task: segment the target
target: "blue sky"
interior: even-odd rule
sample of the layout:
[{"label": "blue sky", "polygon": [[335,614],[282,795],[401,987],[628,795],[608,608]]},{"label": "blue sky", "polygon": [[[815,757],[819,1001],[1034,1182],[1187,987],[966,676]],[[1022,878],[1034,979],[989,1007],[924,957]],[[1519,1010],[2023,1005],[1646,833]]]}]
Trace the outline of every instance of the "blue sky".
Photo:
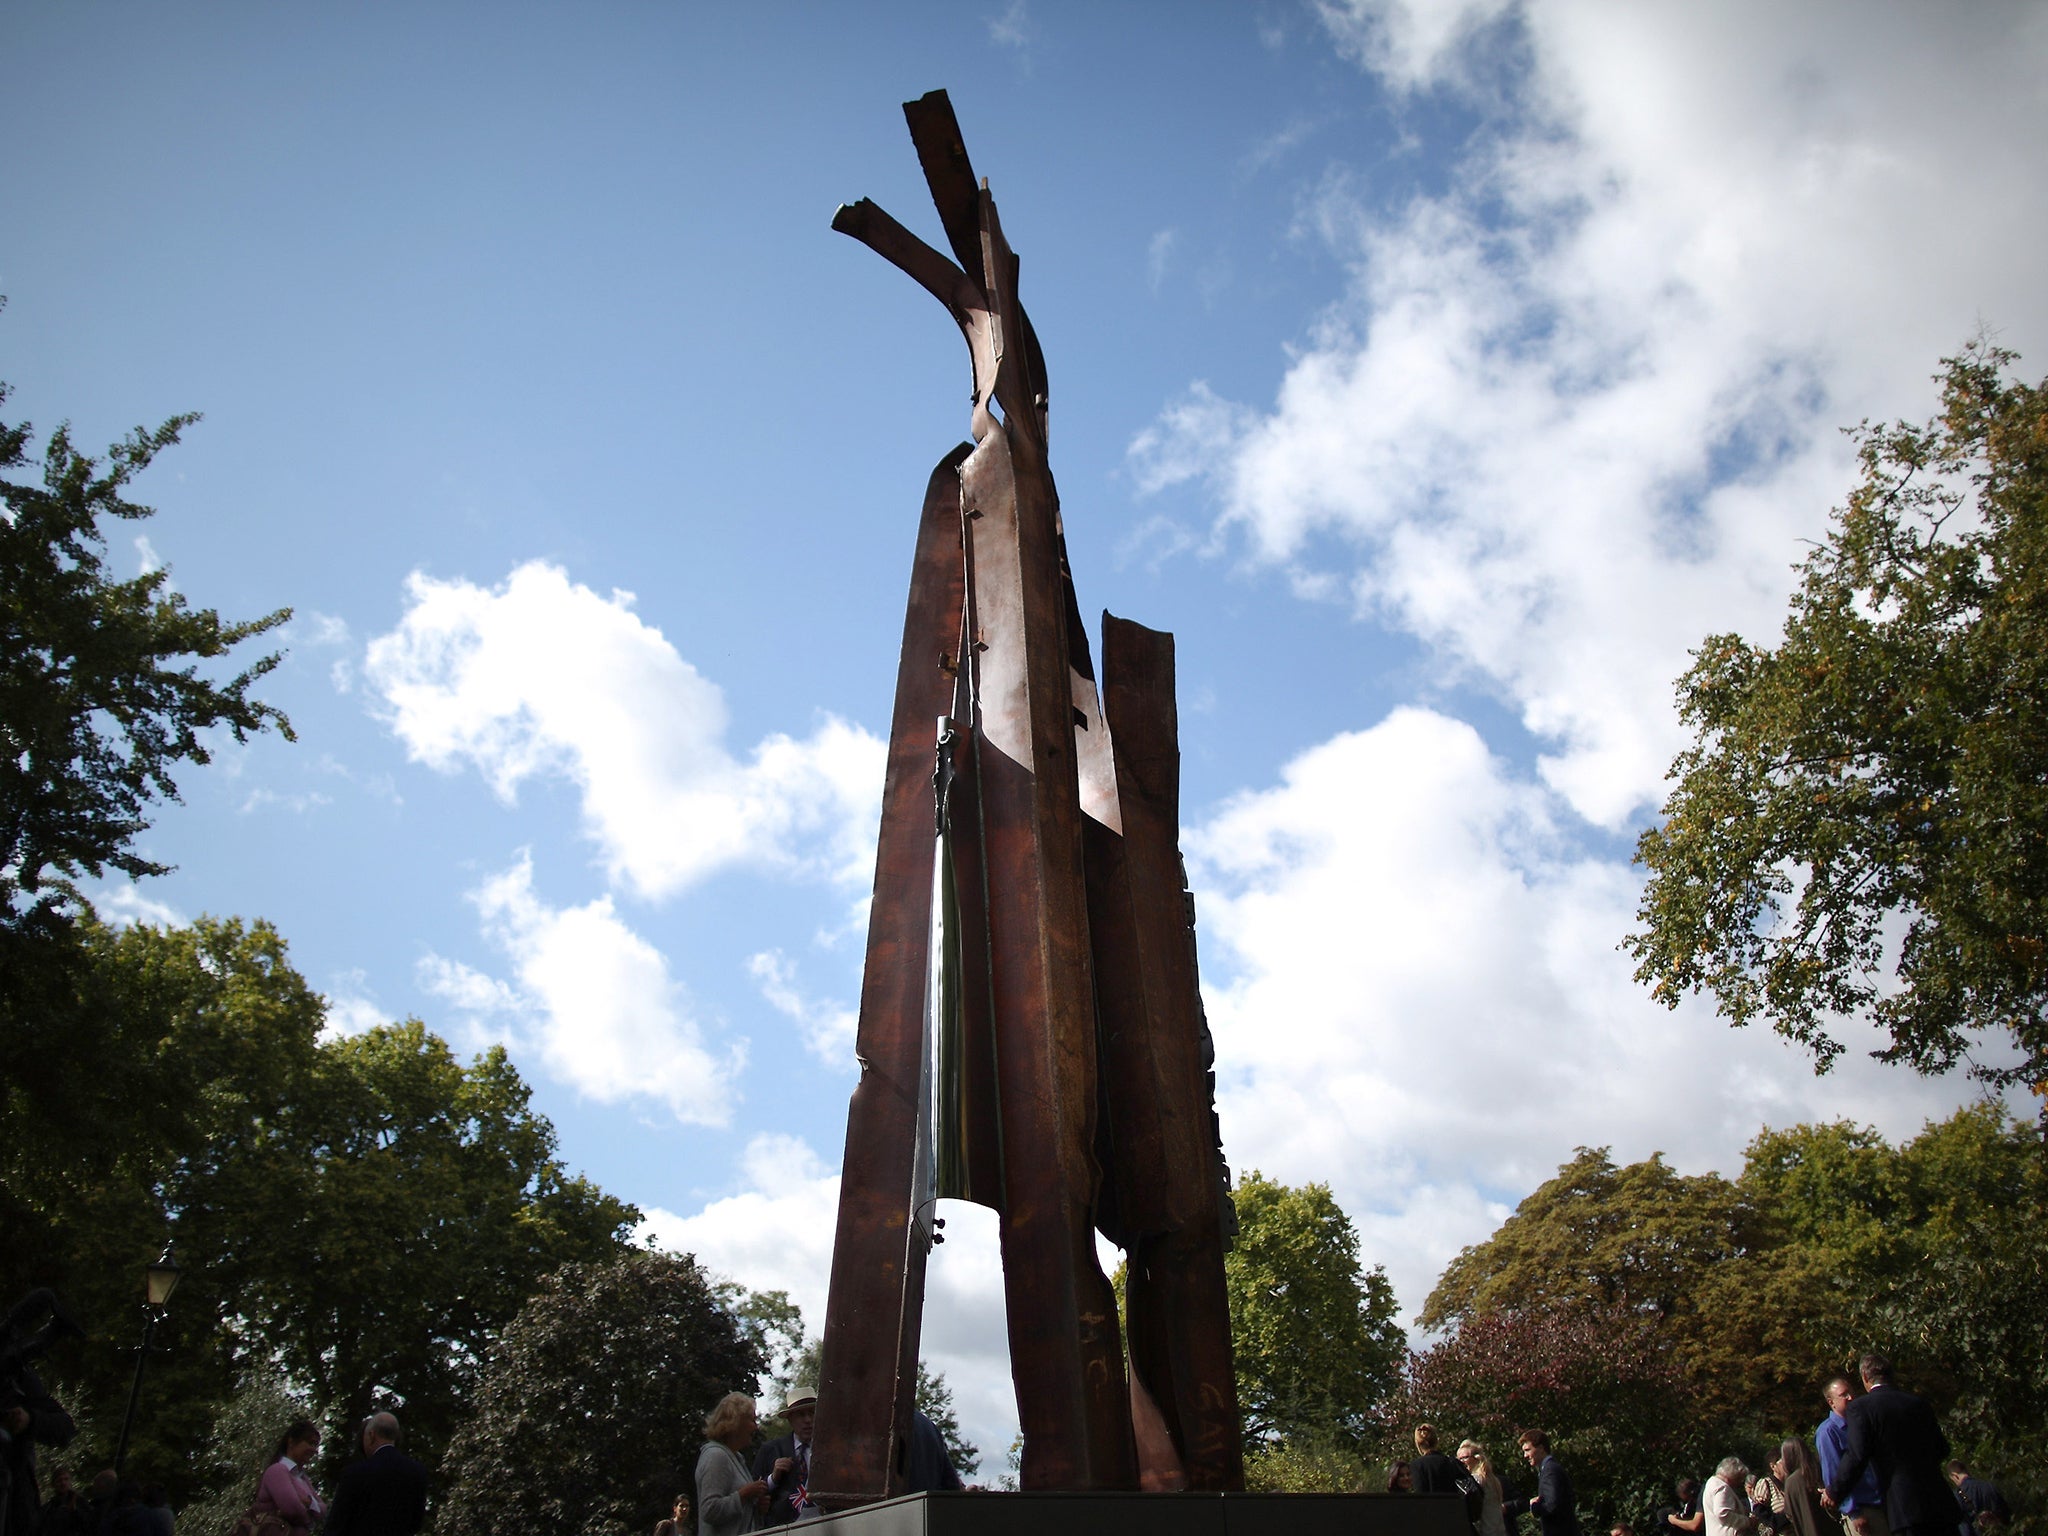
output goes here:
[{"label": "blue sky", "polygon": [[[827,226],[836,204],[866,196],[938,239],[898,103],[943,85],[999,201],[1051,372],[1053,454],[1082,601],[1177,633],[1188,829],[1228,1151],[1237,1167],[1331,1183],[1413,1310],[1439,1269],[1581,1143],[1725,1170],[1760,1124],[1844,1115],[1904,1135],[1971,1094],[1848,1059],[1824,1080],[1776,1042],[1645,1001],[1616,951],[1637,890],[1627,859],[1677,742],[1669,683],[1708,631],[1774,632],[1794,562],[1851,480],[1842,424],[1928,411],[1935,363],[1983,325],[2040,367],[2048,315],[2038,279],[2048,26],[2042,7],[1518,5],[1499,0],[1108,7],[1017,1],[979,6],[18,7],[0,53],[0,136],[17,149],[0,242],[0,365],[18,413],[96,444],[182,409],[207,417],[140,484],[159,517],[114,537],[116,564],[167,563],[191,600],[240,617],[292,605],[289,658],[268,689],[302,738],[223,750],[146,839],[178,873],[104,902],[143,921],[232,912],[275,920],[341,1029],[415,1014],[465,1048],[507,1041],[574,1165],[650,1212],[650,1233],[755,1286],[785,1286],[821,1321],[880,764],[915,514],[929,466],[966,432],[967,367],[951,323],[914,285]],[[934,1269],[927,1352],[957,1386],[969,1434],[998,1454],[1012,1434],[992,1227],[963,1210]]]}]

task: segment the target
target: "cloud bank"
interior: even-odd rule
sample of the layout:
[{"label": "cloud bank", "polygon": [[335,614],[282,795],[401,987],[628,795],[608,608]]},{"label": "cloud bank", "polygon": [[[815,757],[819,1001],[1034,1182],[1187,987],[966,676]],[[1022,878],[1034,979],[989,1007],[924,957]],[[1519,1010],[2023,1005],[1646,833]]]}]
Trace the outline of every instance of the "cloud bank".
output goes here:
[{"label": "cloud bank", "polygon": [[[398,627],[368,644],[363,676],[409,757],[447,774],[472,769],[509,805],[527,780],[556,777],[577,787],[583,830],[598,849],[609,892],[583,905],[556,906],[540,894],[529,853],[470,892],[484,939],[507,959],[509,980],[436,954],[422,961],[419,981],[481,1034],[534,1047],[550,1075],[603,1104],[653,1099],[685,1123],[728,1125],[747,1053],[744,1039],[717,1046],[663,955],[621,916],[615,896],[660,902],[737,867],[853,886],[869,878],[885,747],[863,729],[829,717],[808,739],[773,734],[742,758],[728,749],[724,695],[635,614],[630,593],[597,594],[546,562],[527,562],[496,587],[413,574]],[[774,1007],[795,1017],[809,1046],[826,1053],[851,1035],[838,1011],[799,998],[788,963],[774,957],[760,977]]]},{"label": "cloud bank", "polygon": [[634,613],[631,593],[600,595],[549,563],[522,564],[497,588],[415,574],[407,582],[408,605],[398,627],[369,645],[365,674],[410,758],[447,773],[471,767],[509,804],[525,780],[544,775],[567,779],[580,791],[583,822],[613,885],[645,899],[670,897],[721,870],[744,864],[857,883],[869,874],[885,747],[860,727],[830,717],[806,740],[772,734],[742,759],[725,746],[728,718],[722,693]]}]

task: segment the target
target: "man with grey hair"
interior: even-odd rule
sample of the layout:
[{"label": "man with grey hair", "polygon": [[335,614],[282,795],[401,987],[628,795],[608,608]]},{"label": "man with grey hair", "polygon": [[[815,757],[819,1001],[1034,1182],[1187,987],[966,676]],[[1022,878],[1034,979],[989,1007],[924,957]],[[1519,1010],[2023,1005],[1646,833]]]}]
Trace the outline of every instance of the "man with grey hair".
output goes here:
[{"label": "man with grey hair", "polygon": [[341,1476],[325,1525],[326,1536],[415,1536],[425,1520],[428,1479],[427,1469],[398,1449],[402,1431],[396,1416],[381,1410],[363,1421],[361,1440],[365,1458],[351,1465]]},{"label": "man with grey hair", "polygon": [[1705,1516],[1704,1536],[1747,1536],[1758,1524],[1743,1493],[1747,1478],[1747,1467],[1738,1457],[1728,1456],[1721,1461],[1713,1477],[1708,1480],[1703,1493],[1703,1509]]}]

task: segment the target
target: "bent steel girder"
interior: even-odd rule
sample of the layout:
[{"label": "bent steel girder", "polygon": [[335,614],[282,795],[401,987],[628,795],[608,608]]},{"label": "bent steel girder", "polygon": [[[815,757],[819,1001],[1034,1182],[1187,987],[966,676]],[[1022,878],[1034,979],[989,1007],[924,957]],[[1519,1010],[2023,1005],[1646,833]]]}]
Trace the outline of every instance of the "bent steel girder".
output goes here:
[{"label": "bent steel girder", "polygon": [[[1138,1478],[1115,1297],[1093,1251],[1096,1035],[1075,740],[1075,671],[1069,653],[1069,599],[1056,496],[1045,454],[1044,390],[1027,359],[1028,326],[1016,295],[1017,263],[986,187],[976,187],[942,93],[906,109],[960,267],[866,201],[840,209],[833,223],[905,271],[945,306],[967,341],[974,377],[973,450],[959,466],[967,581],[966,702],[984,862],[988,986],[1002,1136],[1002,1237],[1012,1364],[1025,1443],[1020,1479],[1026,1488],[1115,1489],[1135,1487]],[[1086,690],[1090,712],[1100,718],[1091,678]]]},{"label": "bent steel girder", "polygon": [[[901,269],[945,306],[967,344],[973,381],[971,442],[940,463],[927,494],[899,672],[859,1034],[863,1076],[852,1106],[821,1371],[814,1496],[831,1508],[899,1492],[922,1313],[923,1269],[939,1197],[974,1199],[998,1209],[1025,1489],[1242,1488],[1242,1463],[1221,1256],[1230,1221],[1178,837],[1178,761],[1171,637],[1106,617],[1100,683],[1080,615],[1049,461],[1045,362],[1016,290],[1019,270],[988,187],[976,180],[946,94],[935,91],[904,110],[953,257],[948,258],[866,199],[839,209],[832,223]],[[1094,1254],[1097,1226],[1130,1253],[1128,1369],[1113,1295]]]},{"label": "bent steel girder", "polygon": [[[1134,1399],[1150,1400],[1171,1437],[1188,1488],[1230,1491],[1244,1487],[1241,1433],[1222,1252],[1234,1226],[1213,1106],[1213,1050],[1200,999],[1192,905],[1179,850],[1179,758],[1172,635],[1103,614],[1102,690],[1114,741],[1121,834],[1091,828],[1090,915],[1099,905],[1112,914],[1097,931],[1096,958],[1102,1008],[1104,1117],[1113,1140],[1107,1205],[1120,1230],[1106,1232],[1126,1250],[1126,1313]],[[1171,1486],[1172,1467],[1154,1455],[1144,1457],[1146,1486]]]},{"label": "bent steel girder", "polygon": [[861,1076],[851,1099],[821,1361],[811,1497],[831,1509],[900,1492],[919,1346],[927,1246],[910,1218],[925,1007],[924,987],[930,922],[932,837],[931,779],[933,723],[952,707],[966,584],[960,553],[960,464],[970,450],[964,443],[939,463],[930,479],[918,533],[904,627],[887,765],[856,1044]]}]

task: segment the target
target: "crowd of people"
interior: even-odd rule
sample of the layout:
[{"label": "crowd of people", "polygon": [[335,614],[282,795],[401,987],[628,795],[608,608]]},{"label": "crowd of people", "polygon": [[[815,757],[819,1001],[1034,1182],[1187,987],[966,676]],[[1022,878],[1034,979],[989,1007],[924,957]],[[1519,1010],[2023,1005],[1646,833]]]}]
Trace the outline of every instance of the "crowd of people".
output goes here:
[{"label": "crowd of people", "polygon": [[[402,1428],[394,1414],[378,1411],[363,1422],[360,1431],[362,1456],[341,1473],[331,1501],[322,1498],[310,1471],[322,1444],[319,1427],[305,1419],[286,1426],[256,1484],[251,1502],[227,1536],[413,1536],[425,1521],[429,1486],[428,1470],[401,1450]],[[808,1493],[816,1391],[801,1386],[787,1394],[779,1410],[788,1432],[757,1447],[759,1422],[755,1398],[735,1391],[722,1398],[703,1425],[706,1439],[695,1468],[695,1495],[677,1494],[670,1515],[657,1523],[654,1536],[685,1536],[695,1509],[699,1536],[732,1536],[815,1518],[824,1513]],[[175,1536],[173,1514],[161,1490],[123,1481],[111,1470],[100,1473],[87,1491],[75,1487],[68,1468],[55,1468],[46,1500],[21,1502],[18,1518],[0,1517],[0,1536]],[[960,1489],[963,1484],[934,1422],[915,1412],[906,1473],[909,1490]],[[33,1462],[25,1461],[26,1481],[12,1487],[34,1491]]]},{"label": "crowd of people", "polygon": [[[755,1448],[759,1412],[754,1398],[742,1392],[727,1393],[704,1425],[706,1440],[694,1471],[699,1536],[740,1536],[767,1527],[790,1524],[819,1517],[825,1512],[810,1496],[812,1434],[817,1405],[815,1389],[801,1385],[790,1389],[779,1410],[789,1432]],[[959,1490],[963,1485],[935,1423],[921,1412],[913,1412],[904,1476],[904,1492]],[[681,1536],[689,1501],[679,1497],[676,1518],[658,1525],[654,1536]]]},{"label": "crowd of people", "polygon": [[[1783,1440],[1763,1472],[1752,1471],[1738,1456],[1725,1457],[1704,1484],[1688,1476],[1677,1481],[1675,1504],[1656,1511],[1642,1536],[1996,1536],[2012,1517],[2003,1492],[1956,1460],[1929,1404],[1893,1382],[1891,1364],[1880,1355],[1867,1354],[1858,1362],[1863,1391],[1846,1374],[1832,1379],[1821,1394],[1829,1412],[1816,1427],[1811,1448],[1800,1439]],[[1469,1438],[1459,1445],[1454,1459],[1441,1453],[1437,1427],[1423,1423],[1413,1433],[1417,1456],[1391,1466],[1386,1491],[1460,1494],[1474,1536],[1520,1536],[1521,1500],[1510,1496],[1482,1446]],[[1536,1474],[1536,1490],[1526,1501],[1530,1536],[1582,1536],[1571,1480],[1543,1431],[1530,1429],[1519,1437],[1522,1454]],[[1607,1536],[1639,1536],[1633,1524],[1617,1523]]]},{"label": "crowd of people", "polygon": [[[339,1478],[331,1501],[321,1498],[309,1470],[322,1440],[317,1426],[303,1419],[286,1427],[256,1484],[250,1504],[227,1536],[307,1536],[317,1528],[326,1536],[414,1536],[425,1521],[429,1480],[426,1468],[399,1449],[403,1430],[394,1414],[379,1411],[364,1421],[360,1429],[361,1458],[350,1464]],[[77,1489],[67,1468],[53,1471],[49,1497],[5,1525],[6,1536],[175,1536],[174,1515],[161,1491],[122,1480],[110,1469],[99,1473],[88,1490]]]},{"label": "crowd of people", "polygon": [[[1784,1439],[1762,1472],[1726,1456],[1707,1480],[1680,1478],[1674,1503],[1652,1514],[1644,1529],[1618,1522],[1606,1536],[1998,1536],[2012,1516],[2001,1490],[1957,1461],[1928,1402],[1894,1383],[1889,1362],[1873,1353],[1860,1360],[1861,1392],[1846,1374],[1829,1381],[1821,1394],[1828,1410],[1808,1442]],[[286,1427],[232,1536],[415,1536],[425,1521],[429,1482],[428,1470],[401,1450],[402,1429],[394,1414],[379,1411],[360,1425],[361,1455],[340,1476],[331,1501],[323,1499],[309,1471],[320,1449],[319,1427],[304,1419]],[[678,1494],[653,1536],[685,1536],[695,1515],[697,1536],[738,1536],[823,1515],[811,1494],[812,1433],[818,1404],[815,1390],[801,1385],[787,1393],[778,1410],[787,1432],[760,1445],[757,1403],[748,1393],[728,1392],[707,1417],[691,1493]],[[1583,1536],[1571,1477],[1541,1429],[1524,1430],[1518,1448],[1535,1475],[1534,1493],[1513,1496],[1482,1444],[1466,1438],[1448,1455],[1437,1427],[1423,1423],[1412,1432],[1416,1455],[1391,1466],[1386,1491],[1458,1495],[1473,1536]],[[10,1499],[0,1536],[173,1536],[173,1517],[162,1493],[102,1472],[85,1491],[60,1467],[41,1506]],[[963,1486],[935,1424],[916,1412],[905,1462],[905,1492],[957,1489]],[[30,1426],[11,1408],[6,1425],[25,1439]]]}]

